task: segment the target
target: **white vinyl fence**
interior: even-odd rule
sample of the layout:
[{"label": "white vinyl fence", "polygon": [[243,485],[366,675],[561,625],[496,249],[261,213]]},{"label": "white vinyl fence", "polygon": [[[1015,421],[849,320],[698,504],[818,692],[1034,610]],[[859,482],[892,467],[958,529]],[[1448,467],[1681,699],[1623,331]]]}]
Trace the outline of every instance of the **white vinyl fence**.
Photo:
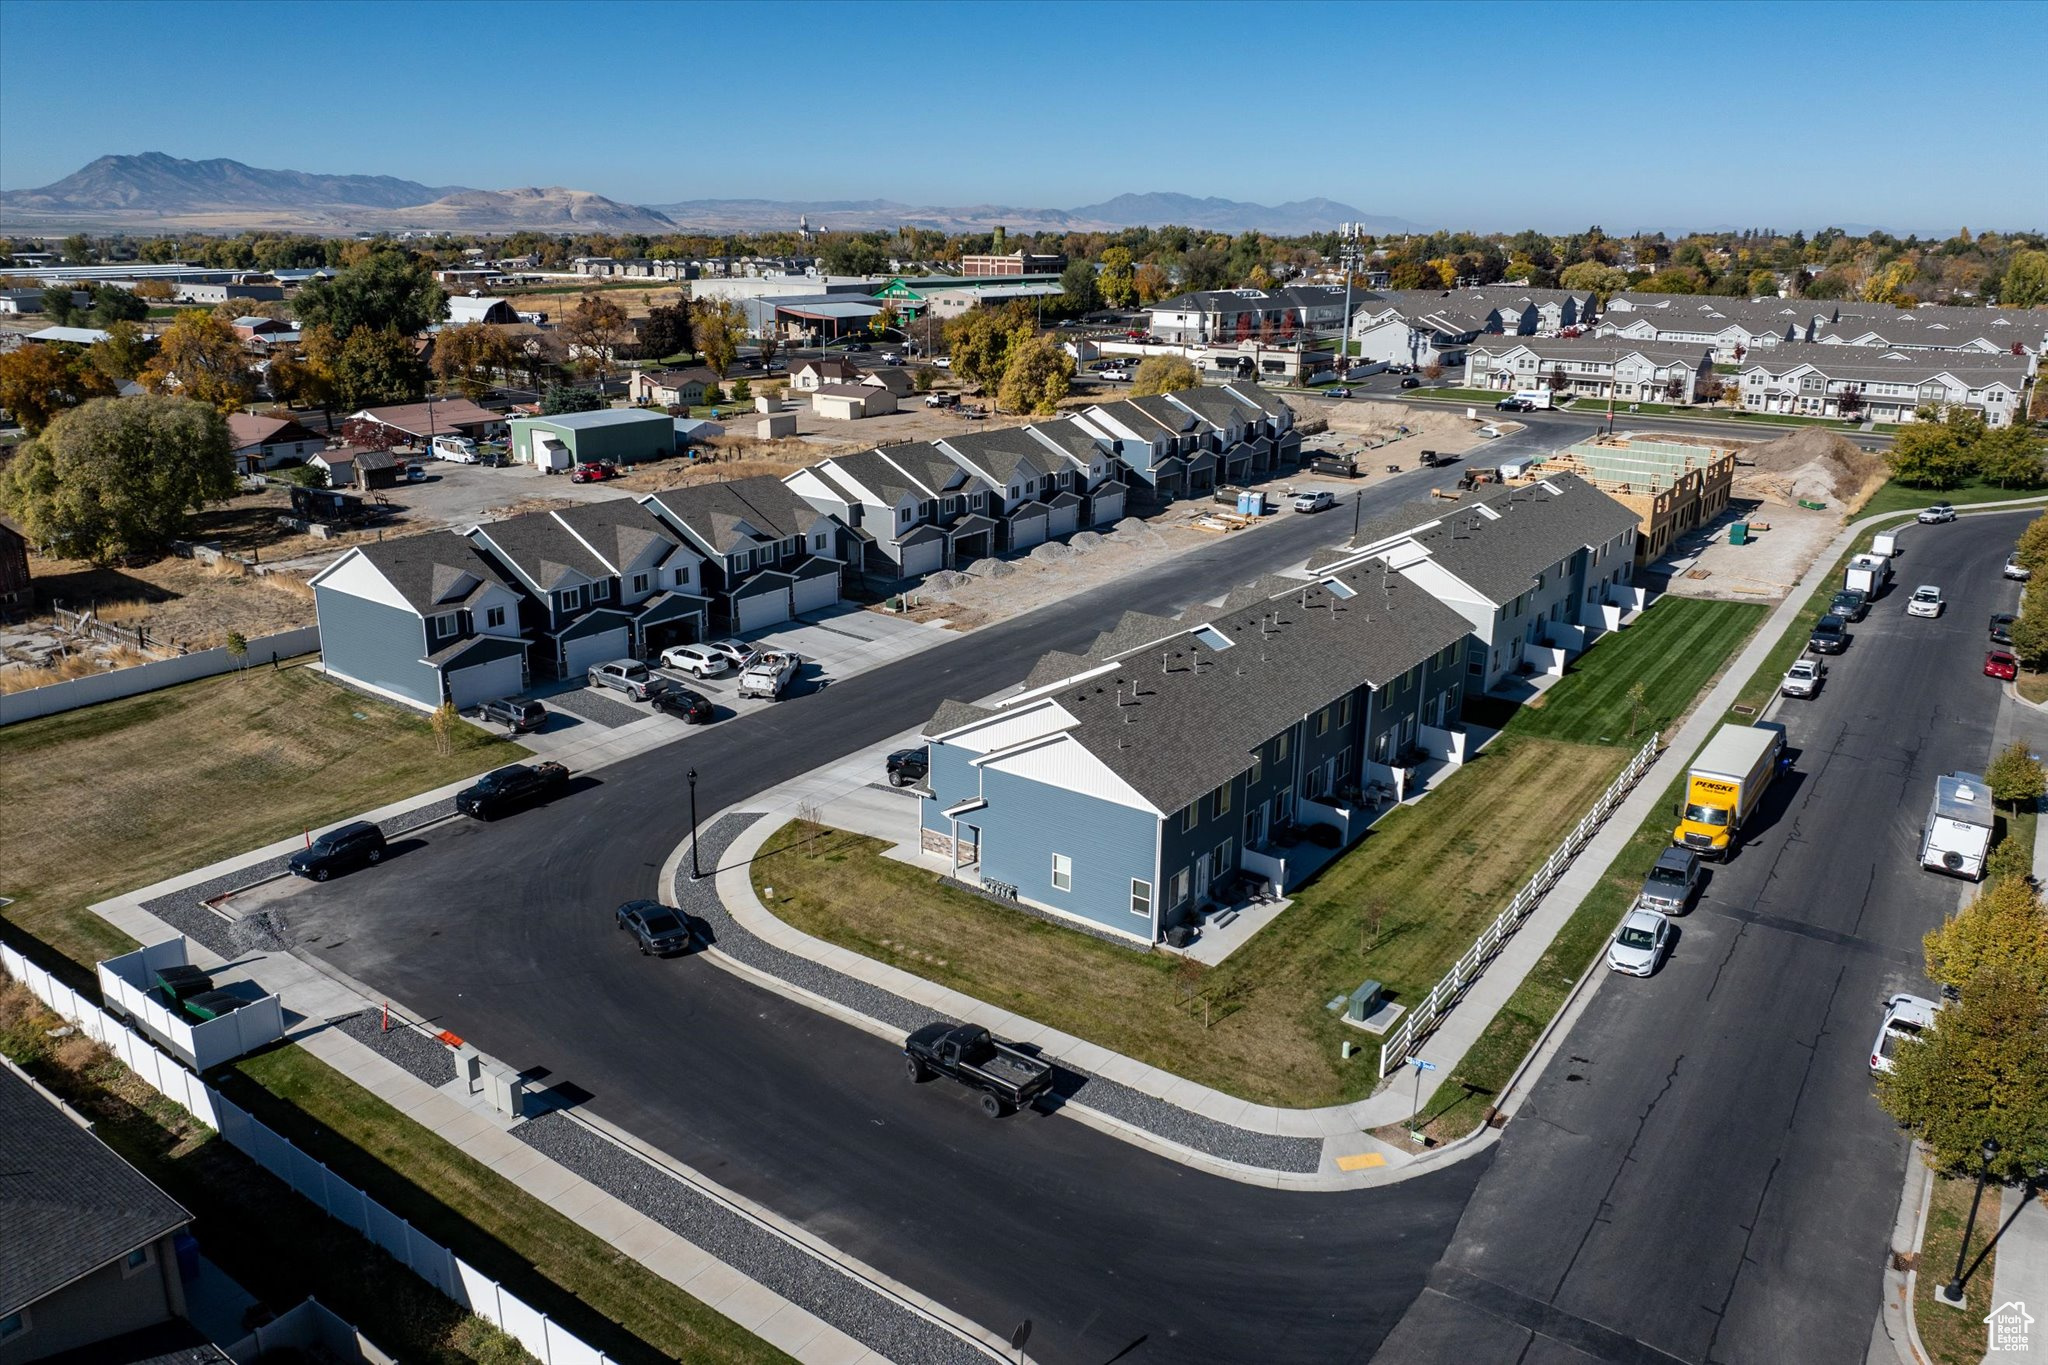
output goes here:
[{"label": "white vinyl fence", "polygon": [[378,1245],[453,1301],[507,1332],[544,1365],[607,1365],[610,1359],[426,1236],[220,1094],[120,1020],[8,947],[0,944],[0,971],[24,984],[53,1011],[76,1024],[81,1032],[108,1047],[143,1080],[214,1129],[226,1140],[327,1213]]},{"label": "white vinyl fence", "polygon": [[12,693],[0,693],[0,725],[15,723],[227,673],[241,666],[254,668],[319,650],[318,626],[307,626],[247,640],[245,655],[239,660],[220,647],[91,675]]},{"label": "white vinyl fence", "polygon": [[211,1020],[196,1021],[165,1007],[150,995],[153,976],[160,969],[189,964],[188,940],[182,935],[98,963],[97,973],[103,1002],[110,1005],[187,1066],[202,1072],[280,1039],[285,1032],[280,999],[271,993]]},{"label": "white vinyl fence", "polygon": [[1654,733],[1580,822],[1429,994],[1411,1010],[1383,1042],[1379,1071],[1382,1078],[1407,1061],[1484,970],[1500,948],[1528,916],[1656,758],[1660,736]]}]

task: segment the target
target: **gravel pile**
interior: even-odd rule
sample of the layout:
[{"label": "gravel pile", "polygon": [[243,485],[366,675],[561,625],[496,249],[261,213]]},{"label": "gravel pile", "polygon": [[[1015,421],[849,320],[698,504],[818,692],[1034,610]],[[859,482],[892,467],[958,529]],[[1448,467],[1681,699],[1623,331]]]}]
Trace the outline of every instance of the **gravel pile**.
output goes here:
[{"label": "gravel pile", "polygon": [[953,570],[941,570],[927,576],[923,582],[923,590],[929,593],[951,591],[973,582],[969,575]]},{"label": "gravel pile", "polygon": [[383,1018],[381,1010],[371,1009],[333,1021],[333,1027],[376,1052],[427,1084],[438,1087],[454,1080],[458,1074],[454,1054],[448,1046],[420,1031],[417,1027],[395,1020],[388,1031],[382,1028]]},{"label": "gravel pile", "polygon": [[1076,552],[1067,545],[1054,541],[1049,541],[1034,547],[1028,555],[1033,561],[1049,564],[1071,559],[1076,557]]},{"label": "gravel pile", "polygon": [[[1279,1137],[1222,1124],[1129,1088],[1064,1065],[1056,1065],[1056,1093],[1169,1140],[1219,1158],[1276,1170],[1311,1174],[1319,1169],[1321,1145],[1318,1139]],[[711,942],[728,955],[797,987],[822,995],[862,1014],[908,1032],[946,1017],[873,985],[760,941],[732,919],[720,900],[711,876],[692,883],[685,865],[678,870],[673,889],[676,905],[709,926]],[[753,812],[724,816],[699,835],[703,863],[715,867],[738,834],[761,816]]]},{"label": "gravel pile", "polygon": [[1008,576],[1016,572],[1015,566],[999,559],[989,558],[974,562],[965,572],[974,577],[998,579]]},{"label": "gravel pile", "polygon": [[1101,545],[1105,538],[1102,534],[1091,530],[1084,530],[1075,533],[1070,539],[1068,543],[1076,552],[1085,553]]},{"label": "gravel pile", "polygon": [[607,728],[614,728],[645,719],[648,713],[644,713],[595,689],[586,686],[546,698],[546,704]]},{"label": "gravel pile", "polygon": [[874,1286],[795,1244],[674,1175],[563,1114],[557,1112],[519,1125],[513,1132],[516,1137],[654,1221],[857,1340],[881,1356],[900,1365],[986,1365],[987,1355]]}]

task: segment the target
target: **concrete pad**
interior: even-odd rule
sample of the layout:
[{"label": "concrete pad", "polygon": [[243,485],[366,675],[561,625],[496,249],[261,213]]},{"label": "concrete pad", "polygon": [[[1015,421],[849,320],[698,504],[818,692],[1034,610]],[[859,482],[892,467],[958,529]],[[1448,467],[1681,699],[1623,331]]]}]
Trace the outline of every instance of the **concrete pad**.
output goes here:
[{"label": "concrete pad", "polygon": [[725,1264],[715,1260],[682,1286],[686,1291],[711,1307],[722,1310],[723,1301],[746,1286],[758,1288],[755,1282]]},{"label": "concrete pad", "polygon": [[782,1310],[791,1307],[787,1300],[755,1281],[743,1278],[742,1283],[716,1305],[718,1310],[725,1317],[750,1330],[755,1330]]},{"label": "concrete pad", "polygon": [[716,1257],[678,1236],[673,1241],[662,1244],[647,1255],[639,1258],[648,1269],[679,1286],[684,1286],[710,1266],[718,1263]]},{"label": "concrete pad", "polygon": [[612,1243],[620,1252],[643,1264],[656,1255],[669,1243],[680,1240],[676,1234],[652,1220],[643,1218],[639,1225],[631,1229]]},{"label": "concrete pad", "polygon": [[810,1313],[785,1301],[781,1307],[752,1329],[756,1335],[786,1353],[800,1360],[804,1359],[803,1348],[819,1338],[828,1325]]},{"label": "concrete pad", "polygon": [[805,1365],[889,1365],[885,1358],[873,1352],[863,1344],[835,1328],[827,1326],[820,1334],[805,1345],[801,1352],[790,1352]]},{"label": "concrete pad", "polygon": [[573,1221],[580,1223],[587,1212],[601,1201],[610,1198],[602,1191],[592,1184],[579,1180],[554,1196],[540,1196],[555,1210]]}]

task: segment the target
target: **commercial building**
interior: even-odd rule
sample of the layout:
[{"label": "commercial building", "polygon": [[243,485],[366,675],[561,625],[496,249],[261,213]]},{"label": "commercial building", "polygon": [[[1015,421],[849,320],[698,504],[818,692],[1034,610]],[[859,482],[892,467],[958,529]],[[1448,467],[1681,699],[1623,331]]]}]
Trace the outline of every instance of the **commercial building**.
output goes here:
[{"label": "commercial building", "polygon": [[1013,277],[1040,274],[1057,274],[1064,270],[1068,260],[1064,255],[1028,253],[1021,251],[1004,255],[988,254],[968,254],[961,257],[960,274],[969,277]]},{"label": "commercial building", "polygon": [[511,420],[510,425],[512,457],[515,461],[562,467],[564,455],[568,464],[602,461],[623,465],[672,456],[676,450],[674,423],[667,413],[636,409],[614,409]]}]

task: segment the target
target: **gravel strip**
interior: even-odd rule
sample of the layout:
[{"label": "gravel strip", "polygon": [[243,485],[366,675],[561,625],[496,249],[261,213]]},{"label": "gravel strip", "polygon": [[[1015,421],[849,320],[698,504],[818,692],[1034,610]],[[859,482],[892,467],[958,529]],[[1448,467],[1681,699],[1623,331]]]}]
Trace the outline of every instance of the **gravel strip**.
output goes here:
[{"label": "gravel strip", "polygon": [[[203,903],[285,874],[289,855],[282,855],[142,903],[141,908],[229,961],[248,952],[283,952],[289,949],[289,924],[281,913],[273,909],[232,921]],[[453,815],[455,802],[451,796],[405,812],[378,823],[388,839]]]},{"label": "gravel strip", "polygon": [[830,1262],[792,1243],[669,1172],[562,1113],[554,1113],[521,1124],[511,1131],[522,1141],[699,1248],[857,1340],[882,1357],[902,1365],[986,1365],[988,1355],[866,1281],[838,1271]]},{"label": "gravel strip", "polygon": [[647,718],[648,713],[644,713],[622,702],[601,694],[595,689],[586,686],[547,697],[546,704],[607,728],[616,728]]},{"label": "gravel strip", "polygon": [[334,1027],[431,1086],[439,1087],[453,1081],[458,1074],[453,1051],[445,1044],[405,1022],[395,1022],[388,1031],[383,1028],[382,1012],[372,1008],[332,1022]]},{"label": "gravel strip", "polygon": [[[1218,1122],[1117,1083],[1060,1064],[1056,1066],[1055,1093],[1168,1140],[1221,1159],[1277,1171],[1313,1173],[1320,1169],[1321,1140],[1265,1134]],[[719,898],[711,875],[692,883],[685,863],[677,871],[673,892],[677,906],[710,926],[712,940],[719,950],[756,969],[907,1032],[945,1017],[889,991],[763,942],[734,921]],[[737,836],[761,815],[742,813],[722,817],[699,834],[700,860],[716,868]]]}]

